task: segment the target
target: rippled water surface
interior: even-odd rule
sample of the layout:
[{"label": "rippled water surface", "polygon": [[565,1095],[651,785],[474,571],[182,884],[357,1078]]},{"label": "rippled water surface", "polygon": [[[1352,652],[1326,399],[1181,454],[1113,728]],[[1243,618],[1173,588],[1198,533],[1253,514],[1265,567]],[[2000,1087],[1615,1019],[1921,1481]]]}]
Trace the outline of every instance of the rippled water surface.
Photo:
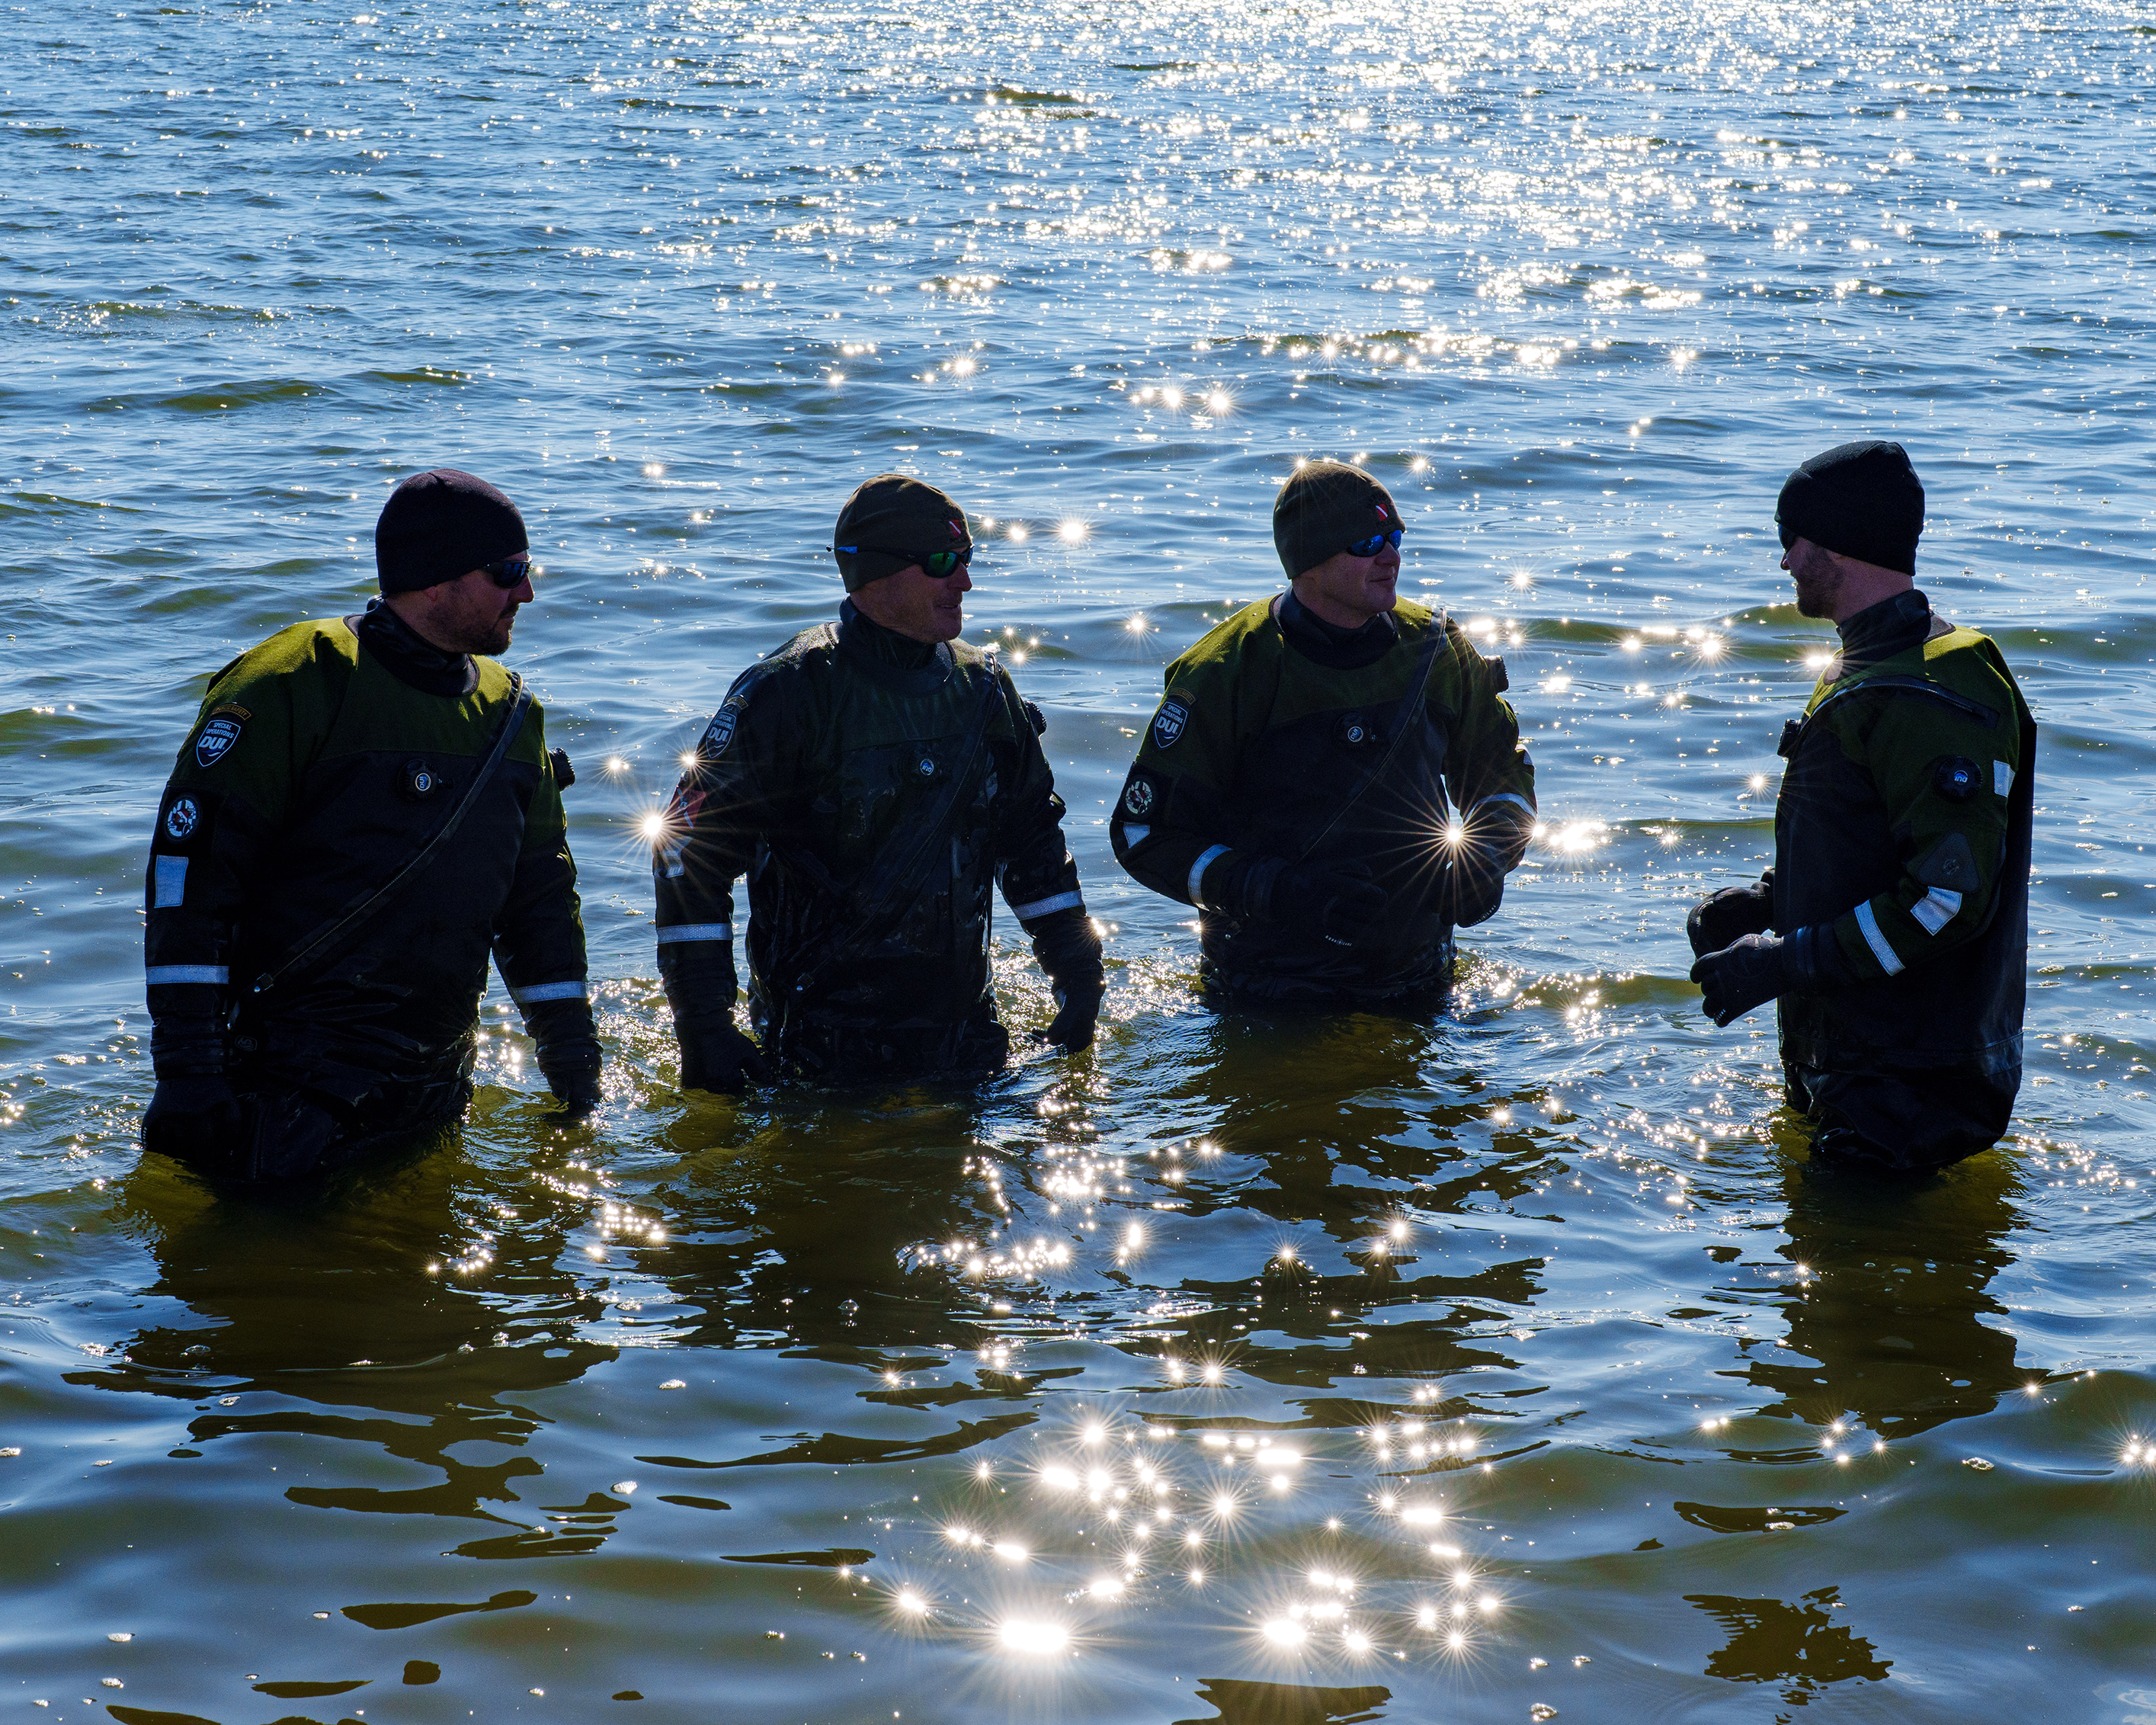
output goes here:
[{"label": "rippled water surface", "polygon": [[[2156,5],[1034,6],[545,3],[18,4],[0,8],[0,1707],[49,1719],[938,1721],[2107,1720],[2156,1717],[2150,1192],[2151,333]],[[217,1197],[133,1146],[149,1076],[136,907],[149,815],[206,674],[285,621],[357,608],[386,486],[444,461],[492,476],[523,504],[546,570],[513,651],[583,773],[569,801],[608,1050],[608,1104],[588,1130],[559,1128],[497,993],[480,1096],[463,1132],[328,1192],[278,1202]],[[678,1091],[634,824],[737,668],[835,606],[828,523],[860,477],[895,465],[936,479],[993,524],[970,613],[1040,705],[1091,904],[1112,930],[1111,1026],[1091,1058],[1033,1055],[982,1087],[690,1099]],[[1904,439],[1931,489],[1920,578],[1938,608],[2002,641],[2041,721],[2028,1077],[2011,1141],[1928,1184],[1887,1187],[1811,1166],[1780,1110],[1768,1018],[1715,1033],[1686,980],[1685,905],[1766,860],[1776,735],[1830,637],[1788,603],[1769,516],[1781,475],[1811,450],[1872,434]],[[1265,510],[1296,456],[1363,458],[1409,510],[1406,579],[1508,659],[1548,829],[1434,1019],[1230,1014],[1199,998],[1188,914],[1120,875],[1103,821],[1169,656],[1276,577]],[[998,983],[1020,1028],[1050,1008],[1006,922]]]}]

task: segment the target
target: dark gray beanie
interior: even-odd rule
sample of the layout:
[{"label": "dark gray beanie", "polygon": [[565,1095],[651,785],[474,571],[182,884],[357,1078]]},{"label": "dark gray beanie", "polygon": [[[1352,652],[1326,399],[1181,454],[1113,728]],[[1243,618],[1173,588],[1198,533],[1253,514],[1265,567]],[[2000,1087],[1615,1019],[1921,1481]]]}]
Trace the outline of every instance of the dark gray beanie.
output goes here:
[{"label": "dark gray beanie", "polygon": [[915,564],[927,553],[966,549],[972,543],[962,509],[941,489],[894,472],[866,480],[845,502],[834,526],[832,549],[848,593]]},{"label": "dark gray beanie", "polygon": [[374,531],[380,591],[388,594],[428,588],[530,548],[525,526],[516,505],[501,490],[467,472],[444,467],[415,475],[397,485],[383,507]]}]

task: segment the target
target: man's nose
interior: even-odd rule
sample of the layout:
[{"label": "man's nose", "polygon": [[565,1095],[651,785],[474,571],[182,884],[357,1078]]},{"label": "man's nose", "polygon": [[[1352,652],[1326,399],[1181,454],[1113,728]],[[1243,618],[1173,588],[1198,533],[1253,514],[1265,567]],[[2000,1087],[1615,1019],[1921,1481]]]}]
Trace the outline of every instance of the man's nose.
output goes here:
[{"label": "man's nose", "polygon": [[955,591],[962,594],[973,589],[973,584],[971,580],[969,570],[966,565],[960,564],[954,572]]},{"label": "man's nose", "polygon": [[531,603],[535,597],[533,583],[528,572],[515,588],[510,590],[507,595],[510,600],[517,604]]}]

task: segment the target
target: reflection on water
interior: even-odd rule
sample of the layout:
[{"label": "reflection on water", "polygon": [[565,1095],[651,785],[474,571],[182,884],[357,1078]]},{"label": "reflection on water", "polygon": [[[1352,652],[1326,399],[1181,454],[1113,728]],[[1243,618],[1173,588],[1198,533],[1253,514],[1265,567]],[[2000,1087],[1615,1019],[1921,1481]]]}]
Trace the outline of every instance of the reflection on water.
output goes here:
[{"label": "reflection on water", "polygon": [[[259,7],[39,12],[8,107],[8,406],[0,418],[0,1478],[8,1683],[44,1717],[585,1717],[790,1721],[1767,1719],[1804,1706],[1937,1722],[2046,1717],[2071,1692],[2126,1717],[2156,1595],[2142,1552],[2156,1440],[2150,1376],[2148,696],[2147,179],[2141,121],[2156,38],[2128,10],[1920,5],[1848,30],[1806,13],[1714,3],[1568,12],[1430,5],[1370,19],[1255,8],[836,14],[588,0],[485,14],[416,1],[328,18]],[[444,458],[497,477],[526,508],[546,574],[513,654],[583,772],[568,801],[608,1054],[607,1105],[588,1127],[553,1124],[506,1000],[490,1001],[480,1100],[465,1130],[299,1203],[214,1195],[131,1147],[146,1089],[137,917],[142,834],[203,674],[292,618],[355,609],[382,485]],[[685,1097],[652,971],[644,814],[727,680],[836,603],[824,525],[862,475],[890,466],[937,479],[980,513],[969,624],[1035,700],[1114,983],[1099,1047],[970,1087]],[[2011,1142],[1934,1182],[1887,1186],[1812,1165],[1788,1133],[1766,1014],[1715,1033],[1686,982],[1686,906],[1764,863],[1775,737],[1826,648],[1774,569],[1773,490],[1802,453],[1873,433],[1907,441],[1933,501],[1921,572],[1938,605],[1999,639],[2043,722],[2027,1079]],[[1201,994],[1187,914],[1119,874],[1103,823],[1170,657],[1276,578],[1266,506],[1296,456],[1363,457],[1404,506],[1404,583],[1508,660],[1545,826],[1446,998],[1382,1014],[1229,1013]],[[1051,1010],[1034,966],[1007,943],[996,986],[1019,1033]]]},{"label": "reflection on water", "polygon": [[1782,1685],[1781,1698],[1793,1707],[1806,1706],[1828,1685],[1855,1678],[1876,1681],[1887,1678],[1892,1661],[1876,1658],[1874,1645],[1828,1615],[1841,1606],[1837,1587],[1829,1585],[1805,1594],[1801,1603],[1700,1594],[1686,1595],[1687,1602],[1700,1608],[1727,1631],[1730,1639],[1708,1661],[1706,1675],[1740,1682]]},{"label": "reflection on water", "polygon": [[1750,1366],[1751,1382],[1782,1399],[1776,1408],[1817,1425],[1843,1422],[1887,1440],[1912,1436],[1953,1419],[1990,1412],[2003,1394],[2024,1389],[2031,1374],[2015,1367],[2016,1346],[2005,1307],[1988,1291],[1992,1277],[2011,1260],[2003,1240],[2013,1225],[2020,1178],[2005,1158],[1983,1156],[1927,1182],[1892,1182],[1825,1164],[1794,1165],[1786,1179],[1788,1244],[1781,1249],[1795,1286],[1781,1353],[1804,1357],[1807,1363],[1791,1365],[1762,1358]]},{"label": "reflection on water", "polygon": [[1199,1684],[1195,1697],[1218,1710],[1204,1717],[1178,1722],[1178,1725],[1359,1725],[1386,1717],[1382,1706],[1392,1697],[1383,1687],[1331,1688],[1218,1679]]}]

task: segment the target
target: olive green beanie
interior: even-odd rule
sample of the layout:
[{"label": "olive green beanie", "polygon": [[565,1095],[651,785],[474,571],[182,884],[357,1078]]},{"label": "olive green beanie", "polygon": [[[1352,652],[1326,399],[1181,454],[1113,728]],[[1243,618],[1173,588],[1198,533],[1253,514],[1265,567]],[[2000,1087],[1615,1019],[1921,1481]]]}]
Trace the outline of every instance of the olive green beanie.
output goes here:
[{"label": "olive green beanie", "polygon": [[1276,551],[1291,580],[1373,534],[1392,532],[1402,526],[1398,510],[1387,488],[1362,470],[1332,460],[1317,460],[1301,465],[1280,489],[1273,506],[1272,525]]}]

